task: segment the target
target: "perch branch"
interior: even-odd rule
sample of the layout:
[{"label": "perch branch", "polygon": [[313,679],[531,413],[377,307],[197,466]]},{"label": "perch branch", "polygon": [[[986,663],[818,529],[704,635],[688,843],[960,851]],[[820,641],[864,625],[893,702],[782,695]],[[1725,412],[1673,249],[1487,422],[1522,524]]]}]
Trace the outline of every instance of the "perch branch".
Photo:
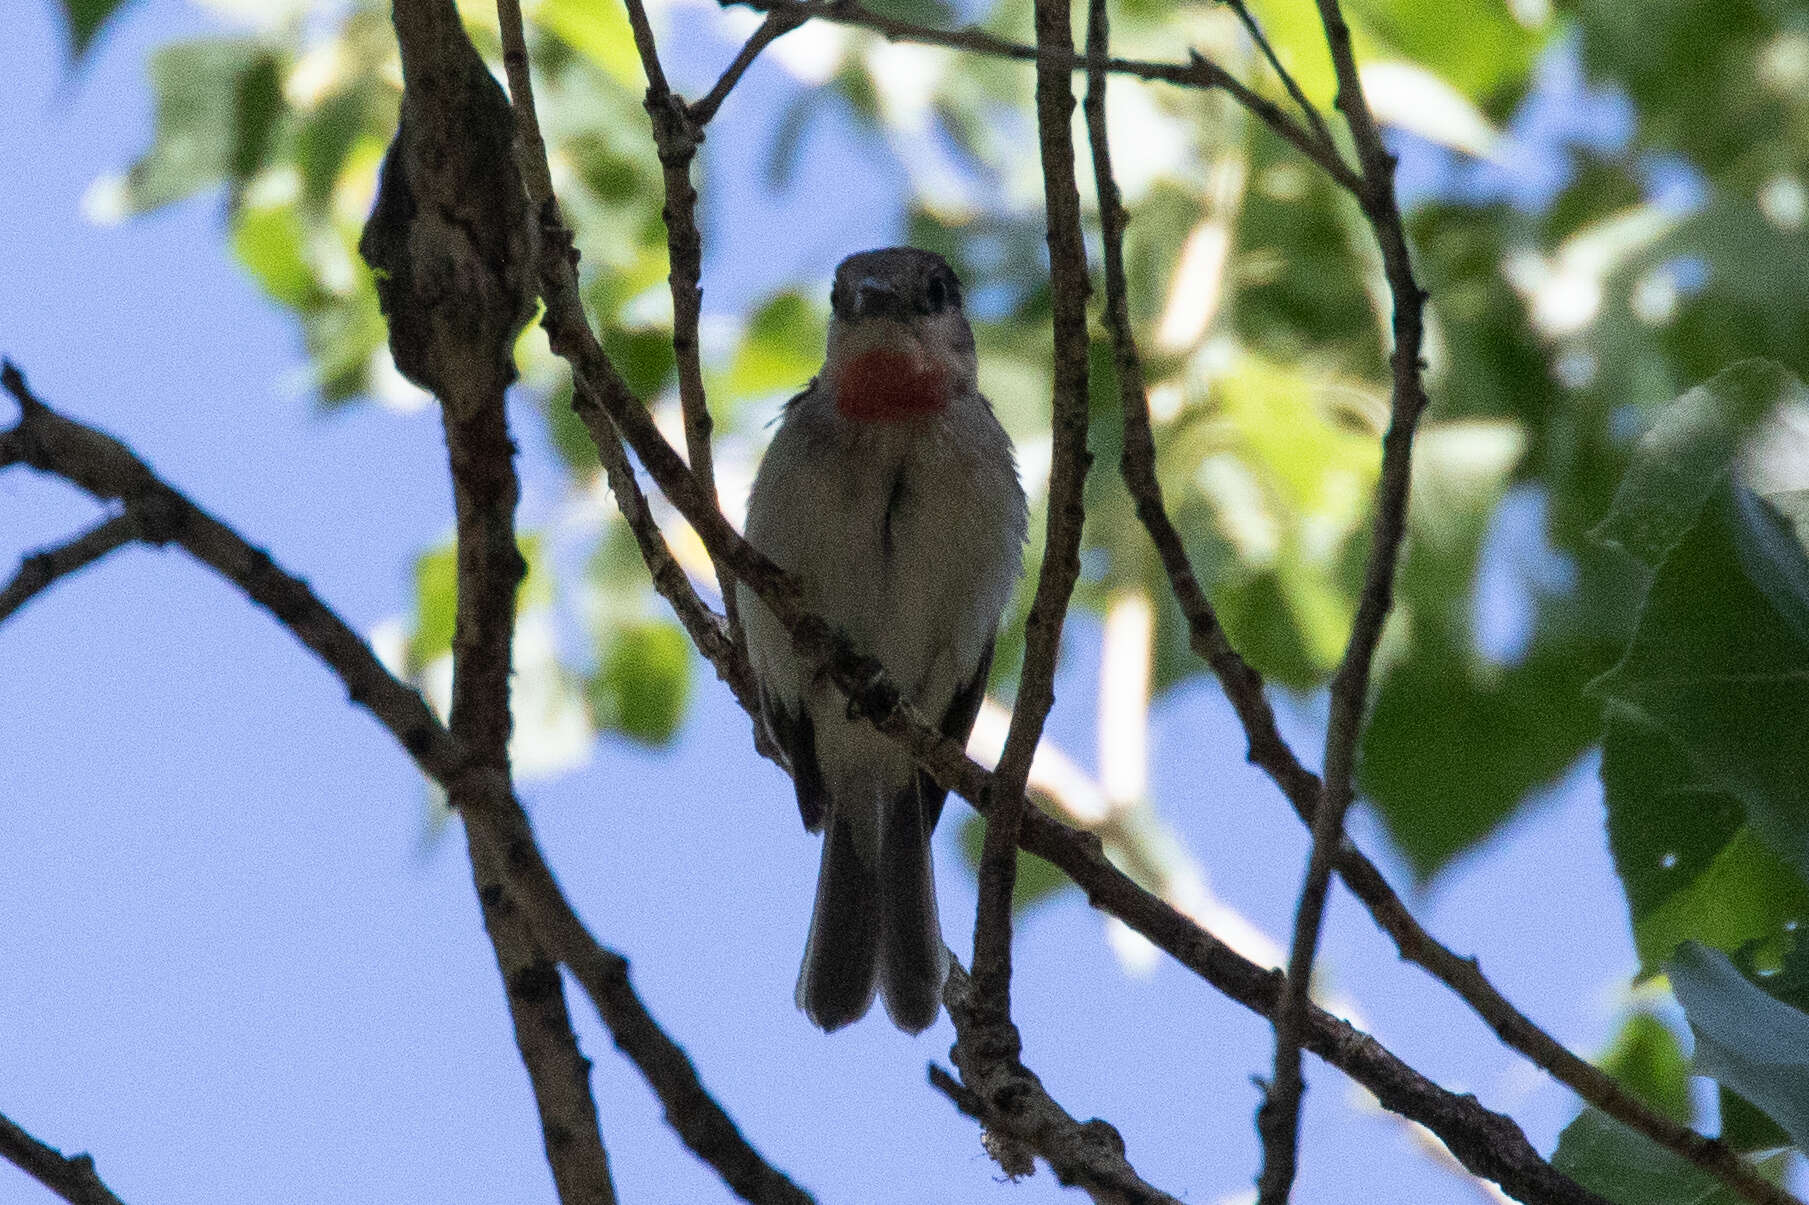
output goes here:
[{"label": "perch branch", "polygon": [[[101,432],[58,415],[33,398],[10,364],[1,380],[22,402],[21,422],[0,435],[0,464],[23,463],[71,482],[99,499],[163,518],[171,540],[231,581],[318,656],[344,682],[350,698],[385,726],[426,775],[447,788],[465,774],[483,777],[415,690],[386,671],[367,645],[304,584],[161,480],[125,446]],[[587,990],[612,1033],[661,1099],[680,1137],[748,1201],[809,1201],[800,1190],[746,1191],[737,1172],[752,1167],[766,1184],[783,1178],[760,1160],[703,1088],[684,1053],[648,1019],[648,1035],[624,1026],[622,1008],[646,1016],[626,977],[626,960],[596,944],[555,889],[550,871],[532,844],[507,847],[503,864],[531,917],[546,912],[533,926]],[[1472,1173],[1494,1181],[1520,1200],[1557,1205],[1603,1205],[1544,1162],[1512,1121],[1423,1077],[1370,1037],[1316,1008],[1310,1010],[1307,1047],[1369,1089],[1386,1108],[1427,1126]],[[1085,891],[1092,906],[1120,919],[1239,1004],[1267,1017],[1274,1007],[1280,976],[1238,955],[1176,909],[1140,887],[1106,858],[1097,837],[1063,825],[1037,809],[1024,811],[1021,847],[1055,865]],[[821,620],[801,614],[793,602],[786,619],[808,655],[831,661],[832,672],[881,729],[903,741],[938,780],[983,809],[992,775],[902,704],[877,668],[834,640]],[[722,548],[741,573],[781,607],[788,606],[779,571],[739,538]],[[661,472],[686,473],[682,460],[668,446]],[[607,419],[580,399],[581,413],[607,431]],[[696,503],[677,475],[672,490]],[[717,527],[699,512],[699,524],[715,538]]]}]

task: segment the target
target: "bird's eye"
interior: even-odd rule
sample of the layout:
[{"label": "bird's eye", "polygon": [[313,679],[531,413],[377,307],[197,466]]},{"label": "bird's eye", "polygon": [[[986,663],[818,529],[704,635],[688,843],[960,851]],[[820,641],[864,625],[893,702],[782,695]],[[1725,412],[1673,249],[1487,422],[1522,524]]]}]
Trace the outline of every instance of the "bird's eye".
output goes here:
[{"label": "bird's eye", "polygon": [[946,307],[948,300],[947,289],[941,277],[932,277],[927,284],[926,298],[930,312],[939,312]]}]

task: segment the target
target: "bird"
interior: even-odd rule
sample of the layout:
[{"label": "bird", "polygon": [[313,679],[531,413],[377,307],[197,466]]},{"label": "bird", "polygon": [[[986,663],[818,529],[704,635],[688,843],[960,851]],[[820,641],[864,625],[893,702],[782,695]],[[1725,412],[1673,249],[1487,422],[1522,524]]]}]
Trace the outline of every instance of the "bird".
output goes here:
[{"label": "bird", "polygon": [[[978,387],[976,349],[958,277],[943,257],[921,248],[893,247],[851,254],[835,270],[825,362],[808,387],[787,402],[752,486],[744,531],[749,542],[800,583],[804,604],[879,661],[900,693],[964,747],[985,694],[999,623],[1021,573],[1028,517],[1011,441]],[[877,991],[896,1027],[917,1034],[937,1020],[949,958],[938,919],[929,841],[947,795],[904,749],[858,716],[819,667],[799,659],[786,630],[744,582],[737,587],[749,657],[759,687],[761,723],[791,763],[798,807],[807,830],[824,834],[814,907],[794,999],[812,1023],[830,1033],[867,1015]]]}]

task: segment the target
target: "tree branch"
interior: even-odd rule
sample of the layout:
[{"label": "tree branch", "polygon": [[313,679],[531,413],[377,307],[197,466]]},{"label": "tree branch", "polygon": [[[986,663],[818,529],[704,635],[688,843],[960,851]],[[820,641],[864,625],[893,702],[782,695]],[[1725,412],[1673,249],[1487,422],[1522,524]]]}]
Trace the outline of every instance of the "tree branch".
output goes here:
[{"label": "tree branch", "polygon": [[1087,448],[1089,340],[1085,307],[1090,290],[1082,232],[1071,127],[1074,104],[1071,72],[1054,61],[1058,55],[1073,58],[1070,0],[1035,0],[1035,28],[1039,55],[1035,91],[1051,273],[1053,365],[1052,423],[1053,443],[1044,554],[1026,629],[1024,660],[1009,732],[995,772],[979,867],[969,1031],[963,1034],[955,1061],[970,1083],[1018,1070],[1019,1037],[1010,1017],[1011,906],[1017,867],[1017,849],[1029,768],[1054,698],[1053,681],[1064,621],[1080,567],[1078,553],[1084,521],[1084,485],[1093,458]]},{"label": "tree branch", "polygon": [[1257,1120],[1265,1151],[1259,1181],[1259,1205],[1280,1205],[1288,1199],[1297,1157],[1300,1096],[1304,1087],[1299,1056],[1300,1033],[1332,870],[1343,839],[1343,822],[1353,797],[1352,775],[1363,722],[1373,656],[1392,606],[1394,574],[1405,532],[1413,434],[1427,402],[1422,376],[1423,307],[1427,296],[1415,280],[1393,185],[1393,163],[1366,103],[1339,0],[1317,0],[1338,81],[1337,106],[1344,115],[1356,145],[1364,188],[1358,195],[1381,251],[1385,274],[1394,303],[1391,420],[1383,441],[1383,457],[1363,586],[1343,661],[1333,679],[1324,758],[1324,785],[1311,827],[1313,844],[1299,900],[1288,969],[1288,990],[1275,1018],[1276,1051],[1274,1075]]},{"label": "tree branch", "polygon": [[988,1152],[1012,1179],[1032,1173],[1032,1153],[1045,1159],[1061,1185],[1080,1188],[1101,1205],[1179,1205],[1177,1198],[1144,1182],[1127,1161],[1125,1143],[1114,1126],[1098,1118],[1079,1123],[1048,1094],[1037,1077],[1015,1061],[1007,1067],[995,1060],[964,1066],[964,1052],[973,1048],[967,1035],[990,1026],[969,975],[953,959],[943,997],[960,1039],[952,1052],[963,1079],[959,1083],[934,1063],[928,1069],[930,1083],[949,1097],[959,1110],[981,1123]]},{"label": "tree branch", "polygon": [[107,518],[80,535],[62,544],[41,549],[24,557],[14,576],[0,592],[0,623],[61,577],[77,572],[117,549],[140,538],[142,530],[136,518],[128,513]]},{"label": "tree branch", "polygon": [[735,87],[756,58],[770,43],[804,23],[806,15],[795,12],[771,12],[747,40],[713,87],[701,100],[688,104],[688,110],[693,120],[700,128],[711,121],[731,90]]},{"label": "tree branch", "polygon": [[[31,396],[17,370],[8,365],[1,380],[22,402],[21,422],[0,435],[0,464],[23,463],[69,481],[97,497],[161,519],[169,538],[236,585],[301,640],[346,684],[351,701],[371,712],[429,777],[448,789],[464,775],[497,786],[481,767],[467,767],[467,757],[416,691],[387,672],[366,644],[302,582],[161,480],[123,444],[92,428],[60,416]],[[1385,1107],[1426,1126],[1475,1174],[1497,1182],[1520,1200],[1561,1205],[1603,1205],[1540,1159],[1511,1120],[1482,1108],[1473,1098],[1450,1093],[1408,1067],[1370,1037],[1317,1009],[1310,1010],[1307,1047],[1369,1089]],[[1273,1009],[1280,976],[1241,957],[1177,910],[1138,886],[1105,857],[1098,838],[1059,823],[1039,810],[1025,810],[1021,847],[1055,865],[1086,892],[1092,906],[1120,919],[1236,1002],[1266,1016]],[[838,653],[821,620],[799,615],[794,605],[786,614],[807,653],[829,645],[837,678],[882,730],[903,741],[934,776],[983,810],[991,775],[897,701],[882,673],[845,686],[867,664],[844,645]],[[734,1168],[765,1166],[701,1087],[684,1053],[662,1033],[648,1050],[611,1031],[659,1096],[682,1139],[731,1183]],[[616,1013],[604,974],[627,964],[592,939],[566,905],[536,848],[501,837],[502,864],[531,919],[540,936],[585,986],[607,1024]],[[744,578],[770,590],[774,568],[745,544],[724,546]],[[736,1188],[749,1201],[808,1201],[799,1190],[762,1196]],[[726,1135],[730,1149],[720,1152],[705,1141],[708,1134]],[[579,412],[608,431],[607,419],[591,406]],[[663,471],[687,471],[668,447]],[[674,491],[696,501],[674,477]]]},{"label": "tree branch", "polygon": [[1329,148],[1335,148],[1336,144],[1319,111],[1306,95],[1294,77],[1281,62],[1254,15],[1243,0],[1221,0],[1232,9],[1250,37],[1281,82],[1291,98],[1307,120],[1320,143]]},{"label": "tree branch", "polygon": [[[1310,828],[1322,788],[1318,776],[1303,766],[1280,734],[1260,676],[1231,645],[1194,572],[1178,532],[1167,513],[1155,467],[1155,449],[1141,361],[1129,317],[1123,250],[1125,216],[1114,179],[1104,117],[1104,86],[1095,92],[1090,80],[1087,113],[1102,227],[1106,292],[1105,322],[1112,338],[1125,430],[1121,472],[1189,626],[1190,646],[1212,668],[1247,737],[1247,759],[1269,775]],[[1338,848],[1334,868],[1402,954],[1457,993],[1509,1047],[1524,1055],[1590,1104],[1724,1180],[1742,1196],[1761,1205],[1801,1205],[1796,1198],[1764,1178],[1733,1149],[1649,1108],[1608,1074],[1566,1048],[1513,1005],[1488,980],[1475,959],[1459,956],[1422,928],[1371,860],[1346,839]],[[1105,38],[1090,29],[1088,59],[1096,63],[1107,54]]]},{"label": "tree branch", "polygon": [[[783,26],[770,18],[747,42],[710,95],[713,102],[709,110],[693,109],[669,88],[659,60],[656,40],[642,0],[625,0],[630,23],[648,81],[644,105],[651,120],[653,139],[662,171],[664,194],[662,218],[667,230],[670,293],[673,304],[673,346],[688,461],[699,482],[714,498],[716,490],[712,443],[713,420],[709,412],[702,373],[700,345],[702,242],[696,219],[697,194],[689,176],[707,122],[761,48],[798,22]],[[738,647],[742,642],[733,573],[726,564],[712,555],[729,638]]]},{"label": "tree branch", "polygon": [[[1071,49],[1039,49],[972,27],[956,30],[944,30],[890,17],[870,9],[856,0],[719,0],[724,6],[739,5],[773,15],[783,14],[869,29],[893,41],[935,46],[988,56],[1036,62],[1047,61],[1078,71],[1090,66]],[[1323,169],[1337,184],[1356,195],[1362,189],[1359,177],[1341,157],[1333,143],[1321,139],[1221,67],[1191,50],[1188,63],[1174,63],[1116,58],[1106,60],[1106,71],[1182,87],[1223,90],[1265,125]]]},{"label": "tree branch", "polygon": [[37,1139],[4,1115],[0,1115],[0,1156],[5,1158],[71,1205],[123,1205],[122,1201],[99,1179],[92,1157],[85,1153],[67,1156]]},{"label": "tree branch", "polygon": [[[728,614],[720,617],[700,599],[662,537],[618,437],[612,432],[597,444],[605,476],[648,568],[654,587],[667,601],[692,640],[750,714],[757,714],[757,689],[745,657],[738,652],[739,638],[733,612],[735,594],[719,563],[718,576]],[[516,123],[516,152],[530,204],[539,219],[544,256],[564,259],[575,269],[577,252],[559,214],[533,91],[519,0],[496,0],[505,66]],[[796,24],[775,18],[768,21],[751,37],[702,105],[689,109],[695,127],[705,125],[760,50]],[[701,429],[687,413],[686,429],[692,465],[710,467],[708,412],[703,408]],[[649,78],[658,72],[657,48],[644,10],[636,5],[636,37],[650,63]],[[694,362],[699,315],[693,306],[688,323]],[[690,218],[692,263],[701,264],[694,218]],[[685,324],[678,305],[679,282],[674,269],[675,331]],[[764,748],[770,744],[760,723],[754,725],[756,743]],[[697,368],[694,399],[702,407],[701,368]],[[697,271],[690,272],[691,294],[696,297]],[[667,175],[668,209],[673,180]],[[695,192],[691,189],[689,206],[695,207]],[[688,175],[683,178],[683,189],[690,190]]]},{"label": "tree branch", "polygon": [[313,651],[345,685],[351,702],[366,709],[388,730],[425,775],[447,790],[473,800],[464,817],[497,851],[509,888],[539,937],[584,986],[615,1041],[661,1100],[669,1123],[692,1152],[711,1166],[743,1199],[761,1205],[808,1205],[812,1198],[764,1162],[701,1083],[691,1060],[647,1012],[629,981],[626,959],[596,942],[569,907],[536,846],[495,818],[520,815],[499,776],[472,762],[417,691],[388,672],[365,642],[306,585],[157,476],[125,446],[102,432],[59,415],[32,395],[21,374],[8,362],[0,381],[22,404],[21,422],[0,435],[0,466],[19,462],[71,482],[104,502],[118,502],[235,585]]},{"label": "tree branch", "polygon": [[519,489],[505,407],[505,389],[514,376],[512,342],[532,307],[536,236],[515,162],[513,121],[508,103],[464,32],[451,0],[396,0],[394,18],[404,76],[401,122],[384,164],[376,203],[360,241],[360,252],[373,269],[395,361],[409,380],[434,392],[440,403],[454,494],[457,580],[450,732],[465,753],[467,770],[448,787],[449,804],[463,819],[474,883],[509,1008],[515,1040],[532,1084],[548,1163],[564,1205],[614,1205],[616,1198],[590,1084],[591,1065],[578,1046],[558,969],[522,912],[487,827],[513,815],[526,824],[509,782],[510,684],[516,591],[526,570],[513,530]]}]

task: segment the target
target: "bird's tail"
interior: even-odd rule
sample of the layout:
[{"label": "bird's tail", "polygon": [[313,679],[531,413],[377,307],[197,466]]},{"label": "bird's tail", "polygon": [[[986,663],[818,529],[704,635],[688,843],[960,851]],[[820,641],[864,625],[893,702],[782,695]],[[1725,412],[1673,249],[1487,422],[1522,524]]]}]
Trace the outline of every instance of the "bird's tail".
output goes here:
[{"label": "bird's tail", "polygon": [[930,846],[931,825],[920,786],[921,776],[913,775],[912,785],[890,800],[884,815],[879,846],[879,980],[887,1013],[900,1029],[917,1034],[937,1019],[948,958],[939,923]]},{"label": "bird's tail", "polygon": [[863,859],[847,810],[832,805],[825,834],[816,897],[806,950],[796,990],[796,1002],[815,1025],[831,1032],[864,1016],[875,995],[880,925],[878,876],[870,859]]}]

